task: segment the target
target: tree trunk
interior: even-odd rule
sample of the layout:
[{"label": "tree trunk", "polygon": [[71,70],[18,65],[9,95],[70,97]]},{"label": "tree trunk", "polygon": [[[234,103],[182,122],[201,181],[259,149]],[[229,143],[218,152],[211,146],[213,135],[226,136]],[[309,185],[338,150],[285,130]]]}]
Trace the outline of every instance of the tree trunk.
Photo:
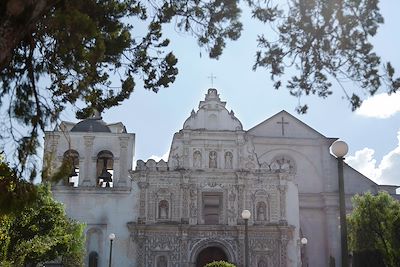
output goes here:
[{"label": "tree trunk", "polygon": [[35,31],[37,22],[55,5],[57,1],[39,0],[6,0],[6,3],[0,5],[0,71],[7,67],[12,57],[14,51],[25,37]]}]

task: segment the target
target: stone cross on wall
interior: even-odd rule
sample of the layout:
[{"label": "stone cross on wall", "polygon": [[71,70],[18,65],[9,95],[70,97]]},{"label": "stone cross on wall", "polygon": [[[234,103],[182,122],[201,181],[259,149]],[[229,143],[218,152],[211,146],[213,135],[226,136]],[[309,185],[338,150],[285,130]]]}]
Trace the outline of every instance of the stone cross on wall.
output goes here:
[{"label": "stone cross on wall", "polygon": [[277,122],[277,124],[281,124],[282,130],[282,136],[285,136],[284,125],[286,125],[290,123],[286,121],[284,121],[284,117],[281,117],[281,121]]}]

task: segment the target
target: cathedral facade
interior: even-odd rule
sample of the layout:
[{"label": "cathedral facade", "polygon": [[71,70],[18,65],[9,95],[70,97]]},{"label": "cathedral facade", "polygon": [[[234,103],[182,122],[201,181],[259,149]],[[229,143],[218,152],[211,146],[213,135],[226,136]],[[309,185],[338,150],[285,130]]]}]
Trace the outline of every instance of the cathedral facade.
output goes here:
[{"label": "cathedral facade", "polygon": [[[114,233],[116,237],[112,244],[112,266],[153,267],[201,267],[212,260],[225,260],[244,267],[245,251],[245,221],[241,216],[242,210],[249,210],[251,214],[248,224],[248,243],[249,263],[250,267],[340,266],[340,241],[337,161],[329,152],[329,148],[336,138],[327,138],[286,112],[282,111],[249,130],[244,130],[241,123],[220,98],[216,89],[209,89],[204,100],[200,102],[197,112],[193,110],[180,131],[173,136],[168,161],[138,160],[133,170],[135,135],[127,132],[122,123],[106,124],[98,114],[77,124],[66,122],[53,131],[46,132],[45,143],[45,166],[52,173],[68,158],[72,163],[72,169],[67,179],[53,186],[54,197],[64,203],[68,215],[86,224],[86,266],[108,266],[111,258],[109,234]],[[378,185],[351,168],[345,165],[345,186],[347,209],[351,210],[350,197],[357,193],[384,190],[394,194],[396,187]],[[302,238],[307,238],[307,245],[300,242]]]}]

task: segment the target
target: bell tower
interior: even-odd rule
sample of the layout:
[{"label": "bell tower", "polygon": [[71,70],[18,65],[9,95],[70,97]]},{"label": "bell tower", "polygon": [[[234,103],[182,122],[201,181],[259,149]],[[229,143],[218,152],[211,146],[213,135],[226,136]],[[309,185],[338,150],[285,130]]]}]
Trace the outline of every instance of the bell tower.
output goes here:
[{"label": "bell tower", "polygon": [[83,120],[77,123],[63,122],[53,131],[47,131],[45,134],[45,147],[44,166],[49,176],[56,174],[59,170],[64,178],[58,185],[74,187],[95,187],[99,188],[116,187],[124,187],[129,186],[129,172],[132,168],[132,159],[134,156],[134,145],[135,135],[132,133],[127,133],[125,127],[121,122],[108,124],[103,121],[99,113],[95,112],[92,117]]}]

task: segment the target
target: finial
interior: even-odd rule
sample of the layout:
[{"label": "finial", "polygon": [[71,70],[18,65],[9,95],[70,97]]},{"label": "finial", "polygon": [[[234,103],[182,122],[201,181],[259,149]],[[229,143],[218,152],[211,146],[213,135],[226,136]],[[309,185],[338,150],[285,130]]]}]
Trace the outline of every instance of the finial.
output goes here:
[{"label": "finial", "polygon": [[101,114],[98,109],[94,108],[92,114],[92,119],[102,119]]},{"label": "finial", "polygon": [[209,78],[211,81],[211,87],[213,87],[214,78],[215,80],[216,78],[217,77],[212,74],[214,73],[211,73],[211,76],[206,77]]}]

